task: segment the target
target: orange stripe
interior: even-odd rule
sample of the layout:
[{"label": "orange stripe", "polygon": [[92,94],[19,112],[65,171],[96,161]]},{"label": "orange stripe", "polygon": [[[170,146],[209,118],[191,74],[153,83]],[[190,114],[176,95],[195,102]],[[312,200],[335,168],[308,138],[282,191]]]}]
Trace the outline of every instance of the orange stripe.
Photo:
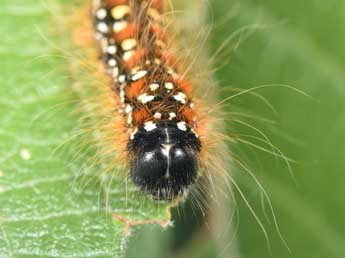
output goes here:
[{"label": "orange stripe", "polygon": [[130,58],[125,64],[127,68],[132,68],[138,66],[138,65],[143,63],[143,59],[145,55],[146,57],[147,51],[144,49],[138,49]]},{"label": "orange stripe", "polygon": [[149,114],[147,110],[144,107],[140,109],[140,110],[133,113],[134,118],[135,122],[141,124],[145,122],[149,117]]},{"label": "orange stripe", "polygon": [[192,83],[188,81],[180,79],[176,80],[175,82],[180,90],[183,92],[188,96],[192,93]]},{"label": "orange stripe", "polygon": [[117,42],[121,42],[126,39],[131,38],[136,38],[138,30],[138,28],[137,24],[133,23],[131,23],[124,29],[114,35],[114,37]]},{"label": "orange stripe", "polygon": [[131,83],[126,93],[126,96],[131,99],[135,98],[140,94],[146,83],[146,78],[143,78],[139,80]]},{"label": "orange stripe", "polygon": [[105,5],[107,8],[111,8],[115,6],[121,5],[128,4],[128,0],[105,0]]},{"label": "orange stripe", "polygon": [[193,123],[193,119],[195,116],[195,111],[190,108],[187,107],[182,110],[182,114],[181,114],[183,118],[183,120],[187,122],[189,124]]}]

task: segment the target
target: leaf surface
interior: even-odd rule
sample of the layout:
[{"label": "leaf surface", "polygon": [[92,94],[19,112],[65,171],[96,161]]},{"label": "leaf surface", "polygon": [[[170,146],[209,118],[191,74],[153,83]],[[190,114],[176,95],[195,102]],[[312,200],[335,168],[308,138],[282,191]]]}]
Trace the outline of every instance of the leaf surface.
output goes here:
[{"label": "leaf surface", "polygon": [[[69,77],[67,60],[53,55],[52,47],[45,37],[56,25],[47,7],[43,2],[34,0],[1,0],[0,5],[0,30],[1,34],[0,55],[0,188],[0,257],[122,257],[124,254],[129,226],[149,222],[165,224],[170,222],[166,204],[157,204],[144,197],[137,196],[133,186],[124,186],[122,178],[115,178],[109,193],[110,205],[105,205],[103,188],[97,180],[92,180],[79,189],[75,176],[82,169],[83,160],[73,158],[78,150],[68,144],[73,135],[74,129],[78,126],[75,101],[76,97],[68,90],[72,83]],[[54,3],[63,9],[70,8],[68,1],[59,0]],[[97,169],[89,170],[89,174],[93,175],[97,174]],[[58,45],[59,41],[48,39]],[[55,151],[62,146],[63,151]],[[88,159],[86,154],[82,159]]]}]

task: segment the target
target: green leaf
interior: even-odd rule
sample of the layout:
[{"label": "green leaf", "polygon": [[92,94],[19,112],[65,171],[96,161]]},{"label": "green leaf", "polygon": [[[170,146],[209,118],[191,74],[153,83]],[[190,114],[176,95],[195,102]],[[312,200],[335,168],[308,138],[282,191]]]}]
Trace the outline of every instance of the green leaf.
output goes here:
[{"label": "green leaf", "polygon": [[[78,150],[69,142],[78,126],[78,116],[74,112],[77,107],[75,103],[77,97],[72,93],[67,61],[53,55],[52,47],[44,37],[48,35],[56,25],[46,5],[37,0],[1,0],[0,5],[0,32],[1,36],[0,55],[0,188],[0,257],[122,257],[125,250],[129,229],[133,225],[149,222],[154,222],[164,225],[170,220],[166,203],[157,203],[137,194],[133,186],[125,186],[122,178],[115,178],[109,191],[95,179],[86,184],[84,179],[81,184],[75,177],[82,168],[88,153],[81,160],[73,158]],[[64,9],[71,8],[66,2],[61,0],[54,3]],[[89,175],[97,175],[97,167],[87,169]],[[48,39],[59,46],[59,39],[52,39]],[[105,194],[110,199],[109,204],[105,204]],[[65,146],[60,151],[56,151],[61,145]]]}]

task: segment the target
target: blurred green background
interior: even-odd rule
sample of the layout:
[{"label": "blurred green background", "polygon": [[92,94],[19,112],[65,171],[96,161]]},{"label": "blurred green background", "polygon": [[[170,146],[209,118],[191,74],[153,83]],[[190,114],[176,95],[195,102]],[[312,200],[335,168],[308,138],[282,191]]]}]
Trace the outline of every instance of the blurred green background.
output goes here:
[{"label": "blurred green background", "polygon": [[[238,212],[233,220],[233,230],[225,225],[220,238],[226,235],[235,236],[236,240],[222,239],[228,246],[218,244],[209,228],[202,219],[188,210],[182,215],[175,214],[176,226],[164,233],[157,229],[142,229],[130,240],[128,257],[232,257],[257,258],[268,257],[329,258],[334,257],[341,258],[345,256],[345,189],[345,148],[344,144],[345,128],[345,88],[345,0],[289,0],[210,0],[210,20],[215,26],[208,42],[211,48],[211,53],[215,52],[222,42],[239,30],[243,31],[230,42],[218,59],[216,78],[222,88],[234,87],[244,89],[262,85],[288,85],[309,94],[311,98],[287,88],[276,86],[259,89],[254,92],[265,98],[274,107],[275,112],[257,97],[247,94],[234,98],[226,111],[252,115],[257,118],[229,117],[228,131],[232,134],[246,134],[258,136],[256,132],[235,122],[239,119],[254,126],[265,133],[275,145],[287,156],[296,162],[291,162],[293,177],[285,162],[245,144],[235,143],[231,146],[236,155],[247,164],[265,188],[272,203],[282,236],[289,246],[290,252],[285,246],[278,233],[267,204],[263,205],[260,189],[246,173],[234,165],[232,173],[267,231],[269,239],[268,244],[261,229],[241,197],[236,193]],[[215,216],[226,209],[212,209],[208,212]],[[265,146],[253,138],[245,138],[256,144]],[[223,91],[221,99],[234,92]],[[230,60],[223,66],[218,65],[230,56]],[[235,210],[229,205],[228,209]]]}]

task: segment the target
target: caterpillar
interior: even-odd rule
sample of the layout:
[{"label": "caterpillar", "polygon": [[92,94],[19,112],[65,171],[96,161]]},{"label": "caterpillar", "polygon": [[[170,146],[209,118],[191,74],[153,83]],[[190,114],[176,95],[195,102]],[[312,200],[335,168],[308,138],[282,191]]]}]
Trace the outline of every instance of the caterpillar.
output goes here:
[{"label": "caterpillar", "polygon": [[167,2],[163,0],[92,0],[92,10],[93,30],[99,50],[99,60],[105,69],[110,85],[103,86],[109,88],[114,118],[109,130],[113,130],[116,151],[123,154],[121,161],[125,160],[129,176],[136,187],[156,200],[171,200],[186,197],[195,186],[202,171],[213,164],[220,166],[209,154],[216,144],[210,144],[210,138],[217,143],[218,132],[211,132],[212,120],[196,95],[197,90],[193,82],[187,78],[188,71],[185,60],[176,56],[176,52],[167,29],[167,22],[165,18]]}]

